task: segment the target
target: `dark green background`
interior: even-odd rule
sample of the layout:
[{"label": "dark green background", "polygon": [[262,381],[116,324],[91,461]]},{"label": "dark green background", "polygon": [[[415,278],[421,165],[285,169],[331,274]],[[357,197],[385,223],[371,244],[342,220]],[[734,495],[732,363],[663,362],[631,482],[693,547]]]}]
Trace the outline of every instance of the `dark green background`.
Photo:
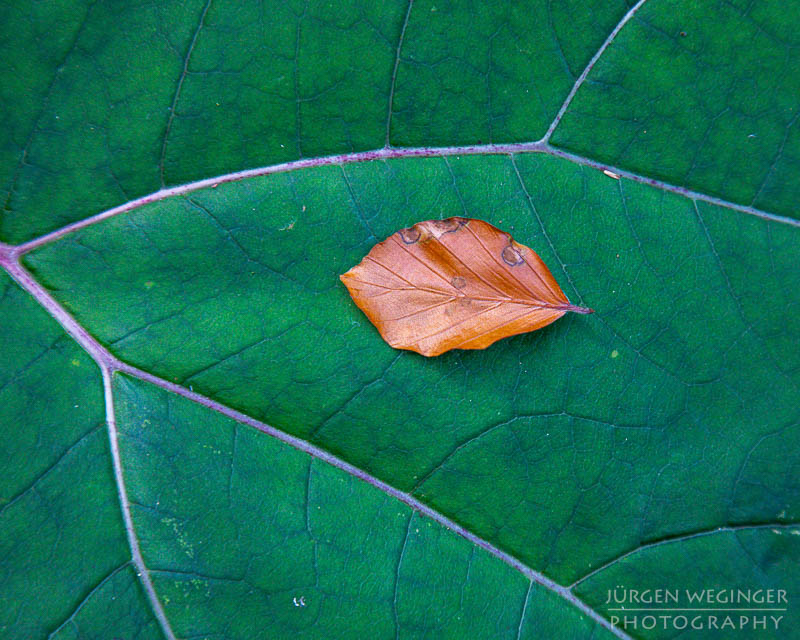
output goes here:
[{"label": "dark green background", "polygon": [[[22,264],[118,358],[319,446],[422,501],[566,588],[605,616],[609,588],[783,588],[791,600],[778,637],[800,637],[798,610],[800,455],[800,243],[797,226],[690,199],[545,154],[434,156],[317,167],[242,180],[157,201],[70,234],[23,257]],[[5,3],[0,9],[0,182],[5,190],[0,242],[16,244],[170,185],[285,161],[392,146],[466,145],[537,140],[546,132],[573,83],[629,7],[623,2],[417,2],[406,3],[156,3]],[[116,374],[113,384],[124,474],[138,543],[173,631],[178,638],[571,638],[610,635],[566,600],[376,488],[244,425],[137,378]],[[647,1],[598,60],[551,138],[557,148],[767,213],[797,219],[800,87],[796,60],[800,4]],[[33,300],[4,274],[0,276],[0,452],[0,632],[10,638],[161,638],[128,549],[109,452],[100,369]],[[390,349],[351,301],[337,276],[358,262],[374,243],[411,222],[454,215],[487,219],[541,254],[571,302],[596,308],[594,316],[568,316],[542,331],[501,341],[485,351],[448,353],[434,360]],[[636,637],[676,637],[676,632],[637,632]],[[724,637],[710,630],[690,637]]]}]

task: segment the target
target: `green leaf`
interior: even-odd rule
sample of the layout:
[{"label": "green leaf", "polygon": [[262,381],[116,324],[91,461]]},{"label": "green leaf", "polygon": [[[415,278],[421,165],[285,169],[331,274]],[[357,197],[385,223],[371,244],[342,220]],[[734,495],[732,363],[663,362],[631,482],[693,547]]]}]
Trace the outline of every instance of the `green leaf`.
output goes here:
[{"label": "green leaf", "polygon": [[794,50],[800,43],[800,4],[779,5],[770,3],[716,2],[694,4],[673,0],[648,3],[622,32],[579,93],[552,140],[558,146],[589,154],[594,158],[737,202],[800,219],[800,186],[794,178],[800,170],[800,127],[796,126],[800,109],[800,75],[796,70]]},{"label": "green leaf", "polygon": [[3,430],[2,449],[4,472],[0,478],[0,580],[3,586],[0,610],[0,629],[5,637],[24,638],[45,637],[52,631],[55,638],[107,638],[110,634],[128,637],[157,638],[161,636],[133,568],[118,503],[104,422],[102,384],[97,366],[38,305],[3,274],[0,278],[0,317],[4,330],[0,336],[0,400]]},{"label": "green leaf", "polygon": [[[458,4],[418,1],[369,4],[55,3],[46,10],[20,2],[0,7],[3,75],[0,179],[6,191],[0,233],[0,410],[5,472],[0,483],[0,632],[10,638],[392,638],[675,637],[680,628],[624,623],[608,590],[772,589],[790,596],[762,629],[735,616],[746,637],[793,637],[800,554],[800,285],[796,171],[800,144],[795,128],[799,76],[792,63],[800,19],[793,7],[676,1]],[[388,348],[337,279],[384,237],[417,221],[454,215],[483,218],[539,252],[571,301],[597,310],[474,352],[454,352],[432,359]],[[695,637],[728,637],[707,622]]]}]

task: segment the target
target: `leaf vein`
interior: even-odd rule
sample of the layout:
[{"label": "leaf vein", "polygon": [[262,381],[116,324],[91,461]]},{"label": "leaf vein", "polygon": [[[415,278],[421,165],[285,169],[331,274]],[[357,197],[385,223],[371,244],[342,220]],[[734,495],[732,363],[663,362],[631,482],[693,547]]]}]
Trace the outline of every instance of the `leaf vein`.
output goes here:
[{"label": "leaf vein", "polygon": [[569,161],[575,164],[602,171],[609,170],[623,178],[693,200],[697,200],[773,222],[800,227],[800,220],[731,201],[643,175],[561,149],[556,148],[541,141],[515,143],[435,147],[383,148],[373,150],[301,159],[224,174],[162,189],[69,224],[18,245],[6,247],[6,251],[12,259],[80,230],[116,216],[159,201],[228,183],[269,175],[327,166],[369,162],[378,160],[479,155],[510,155],[539,153]]}]

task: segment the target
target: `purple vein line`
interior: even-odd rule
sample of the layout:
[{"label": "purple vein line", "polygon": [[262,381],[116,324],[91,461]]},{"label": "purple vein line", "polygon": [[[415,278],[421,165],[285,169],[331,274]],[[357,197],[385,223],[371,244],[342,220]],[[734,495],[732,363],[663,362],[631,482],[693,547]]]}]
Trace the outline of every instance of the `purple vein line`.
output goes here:
[{"label": "purple vein line", "polygon": [[134,562],[154,611],[168,639],[175,640],[143,560],[131,518],[119,451],[111,385],[114,373],[127,374],[183,397],[245,425],[256,429],[312,457],[327,463],[361,480],[410,507],[414,511],[432,520],[459,535],[521,573],[530,580],[554,592],[595,622],[622,640],[633,639],[576,596],[569,588],[559,584],[528,566],[515,557],[490,543],[411,495],[396,488],[357,467],[302,439],[282,431],[205,396],[120,361],[83,328],[15,258],[5,245],[0,245],[0,265],[89,353],[101,368],[106,400],[106,411],[114,468],[123,515]]},{"label": "purple vein line", "polygon": [[570,589],[557,583],[523,563],[515,557],[500,549],[414,497],[390,485],[376,477],[320,448],[304,440],[284,432],[207,397],[122,362],[118,362],[117,370],[174,393],[243,424],[258,430],[294,448],[341,470],[359,479],[403,503],[422,516],[427,517],[464,538],[518,571],[534,582],[558,594],[594,621],[621,639],[631,640],[629,636],[616,627],[577,597]]},{"label": "purple vein line", "polygon": [[800,531],[797,527],[800,526],[800,522],[779,522],[771,523],[733,525],[723,526],[665,538],[640,545],[613,558],[581,577],[571,584],[568,589],[573,589],[578,585],[598,573],[625,559],[630,556],[651,548],[674,543],[721,533],[735,533],[739,531],[769,529],[779,533],[784,529],[792,529],[792,533]]},{"label": "purple vein line", "polygon": [[401,59],[401,51],[414,0],[408,0],[408,4],[398,41],[393,69],[391,77],[390,89],[388,101],[386,125],[385,147],[388,148],[390,145],[390,137],[393,108],[393,104],[395,91],[397,74]]},{"label": "purple vein line", "polygon": [[194,49],[200,32],[204,24],[207,13],[211,5],[211,0],[208,0],[202,11],[198,24],[186,53],[182,69],[172,101],[163,139],[159,165],[160,179],[162,187],[165,185],[164,175],[167,144],[174,118],[176,108],[181,92],[183,84],[188,73],[188,68],[191,55]]},{"label": "purple vein line", "polygon": [[132,519],[130,505],[125,484],[118,440],[112,388],[113,369],[101,365],[105,400],[106,417],[113,467],[124,524],[133,561],[136,568],[136,572],[143,586],[154,613],[165,635],[168,640],[177,640],[155,590],[149,571],[145,565]]},{"label": "purple vein line", "polygon": [[608,48],[621,30],[633,17],[638,10],[647,0],[639,0],[636,4],[631,7],[612,31],[594,55],[590,60],[586,67],[577,79],[560,108],[541,141],[547,143],[569,107],[574,97],[599,59]]},{"label": "purple vein line", "polygon": [[118,437],[111,386],[113,372],[120,369],[118,360],[111,354],[91,335],[15,260],[11,257],[5,245],[0,245],[0,264],[11,276],[14,280],[41,304],[44,308],[92,357],[101,369],[103,381],[106,417],[113,468],[123,520],[131,554],[131,558],[154,614],[167,640],[176,640],[157,594],[142,556],[132,519],[123,473],[118,443]]},{"label": "purple vein line", "polygon": [[168,198],[183,196],[198,190],[215,187],[222,184],[263,176],[325,166],[342,165],[399,158],[440,157],[478,155],[512,155],[530,153],[540,153],[567,160],[579,165],[602,171],[608,170],[624,178],[697,201],[703,202],[755,216],[765,220],[800,227],[800,220],[775,214],[644,176],[553,147],[546,143],[539,141],[518,143],[436,147],[388,148],[304,159],[235,172],[163,189],[70,224],[20,245],[12,247],[12,256],[18,256],[79,230],[113,217]]}]

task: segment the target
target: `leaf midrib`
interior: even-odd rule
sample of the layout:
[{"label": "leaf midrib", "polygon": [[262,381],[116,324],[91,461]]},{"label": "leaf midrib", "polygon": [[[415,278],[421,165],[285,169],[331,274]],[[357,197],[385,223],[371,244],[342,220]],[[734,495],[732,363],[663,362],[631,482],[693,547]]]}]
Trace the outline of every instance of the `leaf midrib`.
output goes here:
[{"label": "leaf midrib", "polygon": [[[568,303],[552,304],[536,299],[532,293],[530,298],[516,298],[504,295],[498,288],[498,296],[484,295],[475,295],[456,290],[450,285],[453,290],[438,289],[434,287],[418,285],[408,280],[368,254],[365,258],[387,270],[410,285],[406,287],[394,287],[380,284],[358,278],[353,279],[359,283],[386,290],[386,292],[372,296],[373,298],[397,291],[422,291],[448,299],[434,306],[459,299],[465,299],[484,302],[515,304],[526,306],[535,309],[550,309],[568,311],[576,310],[575,306]],[[416,315],[433,307],[428,307],[408,315]],[[462,262],[460,263],[476,275],[474,271]],[[391,321],[399,318],[387,318],[383,321]],[[437,272],[431,269],[432,272],[441,277]],[[485,285],[493,286],[484,280]],[[419,260],[416,256],[410,255],[416,259]],[[420,260],[423,265],[428,266]]]}]

